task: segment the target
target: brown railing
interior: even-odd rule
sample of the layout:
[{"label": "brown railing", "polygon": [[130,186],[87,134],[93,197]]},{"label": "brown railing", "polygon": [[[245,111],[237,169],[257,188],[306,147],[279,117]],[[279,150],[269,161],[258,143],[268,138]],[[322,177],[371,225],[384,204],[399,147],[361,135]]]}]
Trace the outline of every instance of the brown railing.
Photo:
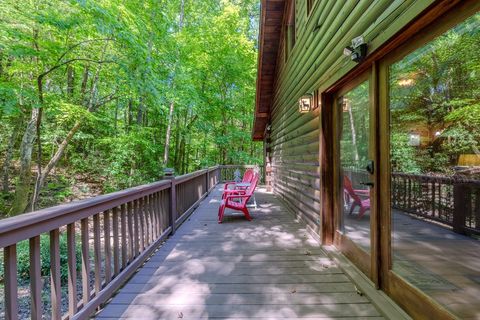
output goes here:
[{"label": "brown railing", "polygon": [[452,177],[394,173],[392,176],[392,206],[397,209],[443,223],[452,227],[455,232],[467,234],[480,234],[480,181],[453,176]]},{"label": "brown railing", "polygon": [[255,169],[259,171],[260,177],[261,178],[260,182],[263,183],[264,181],[264,167],[260,165],[224,165],[223,167],[222,165],[221,176],[221,182],[232,181],[234,180],[235,176],[235,171],[239,171],[240,178],[244,176],[243,175],[247,169]]},{"label": "brown railing", "polygon": [[[178,177],[174,177],[154,183],[84,200],[10,218],[0,221],[0,248],[3,248],[5,315],[5,319],[17,319],[19,315],[17,269],[17,246],[19,242],[29,241],[30,315],[31,319],[41,319],[46,314],[42,308],[42,296],[43,286],[41,258],[41,237],[46,233],[49,237],[51,315],[46,318],[59,319],[85,319],[92,315],[96,309],[108,300],[112,295],[144,262],[165,239],[175,231],[176,226],[183,222],[193,211],[199,203],[220,180],[222,167],[218,166]],[[61,260],[60,241],[66,238],[67,245],[66,262],[68,269],[68,280],[66,284],[61,281]],[[79,263],[81,267],[77,270],[77,251],[81,253]]]},{"label": "brown railing", "polygon": [[[399,173],[392,173],[391,202],[393,208],[411,214],[429,219],[450,226],[455,232],[465,234],[480,234],[480,181],[454,176],[450,177]],[[346,170],[345,173],[349,175],[355,187],[361,187],[360,182],[368,181],[369,177],[367,172],[355,170]]]}]

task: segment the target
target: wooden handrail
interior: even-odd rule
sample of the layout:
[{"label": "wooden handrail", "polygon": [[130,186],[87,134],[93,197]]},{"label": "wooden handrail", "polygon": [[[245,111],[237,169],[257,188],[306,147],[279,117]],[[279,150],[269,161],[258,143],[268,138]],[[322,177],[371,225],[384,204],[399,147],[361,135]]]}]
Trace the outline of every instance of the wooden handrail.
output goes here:
[{"label": "wooden handrail", "polygon": [[234,180],[234,172],[238,169],[239,169],[242,177],[246,169],[258,169],[260,172],[261,182],[264,182],[264,177],[263,170],[264,172],[264,167],[260,165],[222,165],[221,182],[231,181]]},{"label": "wooden handrail", "polygon": [[33,236],[58,228],[90,216],[96,213],[110,209],[120,205],[140,198],[148,194],[161,191],[170,187],[170,181],[166,180],[142,186],[132,188],[112,193],[61,205],[1,220],[0,221],[0,247],[5,247],[23,240],[27,240]]},{"label": "wooden handrail", "polygon": [[[392,180],[391,187],[391,204],[393,208],[412,215],[421,217],[436,221],[452,228],[453,231],[464,234],[473,234],[480,235],[480,180],[473,179],[469,177],[461,176],[444,176],[393,172],[391,176]],[[351,175],[352,181],[356,184],[364,181],[368,181],[370,175],[365,171],[344,168],[344,172]]]},{"label": "wooden handrail", "polygon": [[[220,181],[222,166],[215,166],[188,174],[157,182],[29,213],[5,219],[0,221],[0,247],[4,250],[5,314],[8,319],[18,319],[17,256],[17,244],[22,241],[29,240],[30,250],[30,260],[31,312],[32,319],[40,319],[42,315],[42,291],[40,255],[40,236],[46,234],[50,236],[50,267],[52,307],[51,314],[52,319],[86,319],[120,287],[131,276],[168,236],[174,232],[177,225],[185,221],[198,205]],[[61,315],[60,248],[61,234],[66,234],[67,244],[68,288],[68,314]],[[81,251],[81,260],[82,296],[79,302],[77,295],[77,251]],[[90,280],[93,271],[93,286]],[[90,256],[93,251],[93,260]]]}]

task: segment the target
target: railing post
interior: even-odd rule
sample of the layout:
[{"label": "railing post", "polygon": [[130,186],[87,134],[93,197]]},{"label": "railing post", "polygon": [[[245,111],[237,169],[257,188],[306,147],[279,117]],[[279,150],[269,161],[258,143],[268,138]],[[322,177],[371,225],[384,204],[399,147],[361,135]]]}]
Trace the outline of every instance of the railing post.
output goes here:
[{"label": "railing post", "polygon": [[453,221],[452,220],[453,227],[453,231],[457,233],[464,234],[465,232],[465,222],[467,207],[467,202],[469,199],[467,192],[468,189],[465,183],[459,182],[454,182],[453,193],[454,200]]},{"label": "railing post", "polygon": [[207,167],[206,170],[206,192],[207,196],[209,193],[210,185],[209,181],[210,183],[209,178],[209,167]]},{"label": "railing post", "polygon": [[165,170],[164,168],[165,178],[170,180],[171,181],[170,188],[170,201],[169,212],[171,231],[172,236],[175,232],[176,228],[175,224],[177,207],[176,205],[177,203],[175,181],[174,169],[168,168],[166,168]]}]

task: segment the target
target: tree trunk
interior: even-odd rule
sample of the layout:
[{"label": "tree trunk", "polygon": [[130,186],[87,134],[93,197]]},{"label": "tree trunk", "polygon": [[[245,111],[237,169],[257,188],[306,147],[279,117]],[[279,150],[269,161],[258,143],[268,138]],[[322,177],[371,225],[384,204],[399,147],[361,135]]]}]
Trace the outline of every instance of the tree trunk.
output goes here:
[{"label": "tree trunk", "polygon": [[18,126],[15,126],[12,130],[12,132],[9,139],[4,162],[3,165],[2,189],[4,193],[8,193],[9,191],[9,176],[11,161],[15,144],[16,141],[18,136],[19,130]]},{"label": "tree trunk", "polygon": [[83,104],[85,99],[86,92],[88,84],[89,76],[89,65],[86,65],[84,69],[81,87],[80,102],[80,104]]},{"label": "tree trunk", "polygon": [[[163,163],[164,167],[168,165],[169,153],[171,134],[173,118],[175,105],[175,78],[176,74],[177,66],[179,62],[180,54],[179,50],[177,49],[176,57],[176,61],[173,72],[172,83],[172,89],[173,97],[171,100],[170,104],[168,121],[167,128],[165,136],[164,156]],[[178,32],[180,33],[182,31],[184,22],[184,0],[181,0],[180,16],[179,23],[179,27]]]},{"label": "tree trunk", "polygon": [[[41,110],[40,111],[37,123],[38,152],[38,172],[31,203],[31,208],[33,212],[35,210],[39,198],[40,192],[49,174],[56,165],[63,155],[68,144],[81,126],[81,121],[76,121],[74,125],[70,130],[62,142],[54,155],[50,160],[45,169],[43,170],[41,166],[41,151],[40,134]],[[97,68],[90,92],[90,95],[87,108],[89,112],[93,111],[96,102],[97,96],[99,76],[103,65],[99,64]],[[43,105],[43,90],[42,77],[39,77],[38,83],[39,99],[41,104]],[[107,42],[103,48],[102,57],[102,61],[106,52],[107,46]]]},{"label": "tree trunk", "polygon": [[81,122],[78,120],[70,130],[65,138],[59,146],[56,152],[47,165],[42,171],[37,180],[37,184],[35,192],[35,196],[32,201],[34,204],[38,200],[38,196],[41,189],[44,185],[46,179],[50,173],[56,166],[63,155],[68,145],[75,134],[81,126]]},{"label": "tree trunk", "polygon": [[69,65],[67,68],[67,94],[70,99],[72,98],[74,94],[75,78],[74,68],[73,67]]},{"label": "tree trunk", "polygon": [[143,124],[144,114],[144,109],[143,98],[140,98],[139,103],[137,117],[137,125],[141,126]]},{"label": "tree trunk", "polygon": [[172,98],[172,100],[170,104],[169,114],[165,139],[164,154],[163,165],[166,166],[168,165],[169,154],[171,131],[173,119],[173,115],[174,111],[175,102]]},{"label": "tree trunk", "polygon": [[359,156],[357,144],[356,132],[353,115],[352,107],[350,103],[350,101],[348,107],[349,120],[351,133],[352,139],[352,146],[354,154],[354,158],[356,166],[360,165],[359,164],[358,162],[359,160]]},{"label": "tree trunk", "polygon": [[31,169],[32,155],[36,133],[36,127],[40,110],[37,108],[32,109],[31,118],[28,123],[22,138],[22,141],[20,147],[20,170],[16,187],[15,194],[12,206],[8,214],[11,215],[17,215],[23,213],[26,209],[28,207],[31,179]]}]

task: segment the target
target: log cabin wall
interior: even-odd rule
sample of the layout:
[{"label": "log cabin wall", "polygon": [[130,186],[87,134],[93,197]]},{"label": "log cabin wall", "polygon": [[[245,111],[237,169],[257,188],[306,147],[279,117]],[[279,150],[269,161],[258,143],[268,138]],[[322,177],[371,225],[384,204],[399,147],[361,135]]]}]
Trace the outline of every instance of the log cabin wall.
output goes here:
[{"label": "log cabin wall", "polygon": [[[362,35],[368,44],[368,54],[378,50],[387,44],[389,39],[401,32],[403,28],[435,2],[434,0],[313,0],[310,14],[307,14],[307,0],[291,0],[285,2],[282,28],[278,48],[273,85],[273,92],[268,111],[270,125],[269,154],[272,168],[271,179],[274,192],[286,201],[296,214],[306,222],[310,229],[320,236],[321,225],[320,160],[319,147],[321,106],[310,113],[299,114],[297,104],[298,98],[307,93],[317,92],[322,93],[354,69],[358,65],[342,54],[344,48],[350,44],[353,38]],[[263,122],[258,117],[259,105],[257,100],[257,115],[253,135],[256,140],[262,139],[267,121]],[[294,48],[288,49],[288,25],[291,25],[290,10],[295,12]],[[263,90],[264,82],[257,85],[257,94]],[[264,0],[261,5],[265,7],[272,1]],[[265,43],[261,34],[260,47]],[[265,105],[262,105],[262,115],[265,111]]]}]

